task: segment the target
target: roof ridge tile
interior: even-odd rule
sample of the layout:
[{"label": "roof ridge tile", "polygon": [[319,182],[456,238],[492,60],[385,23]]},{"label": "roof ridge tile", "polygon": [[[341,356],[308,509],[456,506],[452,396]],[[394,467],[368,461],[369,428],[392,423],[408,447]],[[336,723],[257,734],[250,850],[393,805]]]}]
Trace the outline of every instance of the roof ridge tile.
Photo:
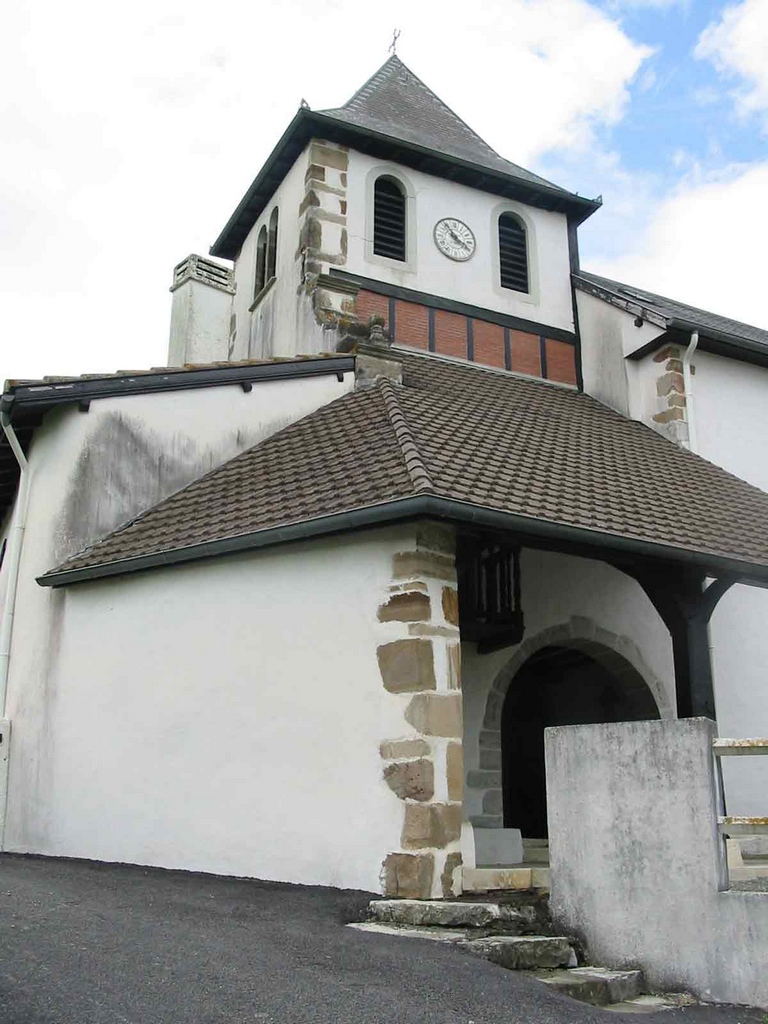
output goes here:
[{"label": "roof ridge tile", "polygon": [[409,476],[416,492],[423,493],[435,490],[425,462],[419,450],[415,437],[399,402],[396,387],[392,381],[384,377],[380,377],[377,383],[381,393],[388,418],[398,441]]}]

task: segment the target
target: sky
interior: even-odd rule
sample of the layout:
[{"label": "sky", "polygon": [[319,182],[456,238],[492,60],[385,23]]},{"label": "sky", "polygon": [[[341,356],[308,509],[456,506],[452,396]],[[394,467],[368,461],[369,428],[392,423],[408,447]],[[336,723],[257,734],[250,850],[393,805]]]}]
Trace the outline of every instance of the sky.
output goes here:
[{"label": "sky", "polygon": [[166,363],[172,267],[191,252],[205,254],[303,99],[316,110],[341,105],[385,61],[394,29],[400,29],[399,57],[503,156],[586,196],[603,195],[604,206],[580,230],[583,267],[768,329],[765,241],[768,224],[768,0],[474,0],[390,0],[383,6],[352,0],[232,0],[224,6],[205,0],[138,0],[119,6],[96,0],[27,0],[4,10],[0,61],[0,379],[148,368]]}]

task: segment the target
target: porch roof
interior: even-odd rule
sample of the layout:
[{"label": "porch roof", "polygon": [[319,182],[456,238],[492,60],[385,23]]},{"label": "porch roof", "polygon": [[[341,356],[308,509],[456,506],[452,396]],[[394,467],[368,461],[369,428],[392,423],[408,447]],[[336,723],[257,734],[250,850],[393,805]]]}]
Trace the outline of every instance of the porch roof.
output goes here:
[{"label": "porch roof", "polygon": [[527,542],[565,543],[603,553],[693,564],[710,574],[768,586],[768,495],[582,393],[554,384],[422,354],[404,353],[403,385],[383,380],[338,399],[260,443],[170,497],[39,579],[40,584],[54,586],[265,546],[281,542],[425,516],[511,530]]}]

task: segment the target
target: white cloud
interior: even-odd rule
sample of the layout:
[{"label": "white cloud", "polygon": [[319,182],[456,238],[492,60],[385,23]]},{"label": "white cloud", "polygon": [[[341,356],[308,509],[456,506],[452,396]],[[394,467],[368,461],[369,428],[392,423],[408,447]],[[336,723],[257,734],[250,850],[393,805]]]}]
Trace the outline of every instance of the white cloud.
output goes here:
[{"label": "white cloud", "polygon": [[164,362],[170,304],[167,290],[173,265],[190,251],[205,252],[305,96],[314,108],[340,105],[383,61],[395,25],[404,28],[398,51],[420,76],[504,156],[525,165],[554,147],[588,150],[596,126],[618,122],[629,100],[628,86],[649,51],[633,42],[610,17],[585,0],[489,0],[471,5],[443,0],[394,0],[386,5],[361,4],[358,0],[263,0],[221,7],[204,0],[137,0],[127,5],[104,4],[102,0],[30,0],[5,12],[0,52],[0,272],[3,276],[1,376],[140,367]]},{"label": "white cloud", "polygon": [[695,51],[697,57],[710,60],[721,73],[742,79],[733,94],[740,114],[746,116],[757,113],[763,115],[765,127],[768,132],[768,15],[768,3],[764,0],[743,0],[724,11],[720,20],[709,25],[700,36]]},{"label": "white cloud", "polygon": [[634,254],[607,260],[584,260],[587,269],[768,329],[768,315],[765,302],[765,248],[768,235],[768,209],[764,198],[768,189],[768,161],[745,167],[731,167],[703,181],[696,172],[691,173],[668,199],[657,207],[651,221]]}]

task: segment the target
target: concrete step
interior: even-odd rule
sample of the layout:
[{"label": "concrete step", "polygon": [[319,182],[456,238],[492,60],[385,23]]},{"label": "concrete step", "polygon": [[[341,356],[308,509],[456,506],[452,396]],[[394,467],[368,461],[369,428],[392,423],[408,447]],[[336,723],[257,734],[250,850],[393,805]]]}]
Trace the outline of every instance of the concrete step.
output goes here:
[{"label": "concrete step", "polygon": [[575,967],[567,970],[532,971],[531,976],[562,993],[580,1001],[597,1006],[606,1006],[614,1003],[631,1001],[641,995],[643,987],[642,971],[636,970],[613,970],[597,967]]},{"label": "concrete step", "polygon": [[531,866],[535,865],[549,867],[549,843],[547,839],[530,839],[522,838],[523,852],[523,864],[527,866]]},{"label": "concrete step", "polygon": [[463,868],[462,873],[462,884],[464,892],[490,892],[504,890],[523,890],[534,889],[549,890],[550,872],[548,867],[534,867],[524,864],[514,866],[500,867]]},{"label": "concrete step", "polygon": [[347,925],[356,930],[396,936],[402,938],[414,938],[453,944],[463,951],[512,970],[530,970],[536,968],[553,968],[577,964],[577,957],[573,944],[567,937],[536,935],[520,936],[514,935],[494,935],[478,937],[476,928],[451,928],[436,926],[418,926],[371,921]]},{"label": "concrete step", "polygon": [[698,1001],[688,993],[665,993],[660,995],[648,994],[639,996],[634,999],[605,1006],[603,1009],[614,1012],[636,1014],[657,1013],[661,1011],[676,1009],[683,1006],[696,1005]]},{"label": "concrete step", "polygon": [[371,921],[383,924],[421,928],[466,929],[481,930],[483,934],[502,934],[513,935],[538,933],[549,928],[549,916],[547,902],[526,893],[524,898],[506,902],[478,901],[437,901],[402,899],[374,900],[369,905],[369,916]]},{"label": "concrete step", "polygon": [[492,937],[465,939],[457,942],[457,947],[464,951],[492,962],[508,969],[523,970],[576,966],[577,960],[576,952],[570,939],[562,936],[494,936]]}]

